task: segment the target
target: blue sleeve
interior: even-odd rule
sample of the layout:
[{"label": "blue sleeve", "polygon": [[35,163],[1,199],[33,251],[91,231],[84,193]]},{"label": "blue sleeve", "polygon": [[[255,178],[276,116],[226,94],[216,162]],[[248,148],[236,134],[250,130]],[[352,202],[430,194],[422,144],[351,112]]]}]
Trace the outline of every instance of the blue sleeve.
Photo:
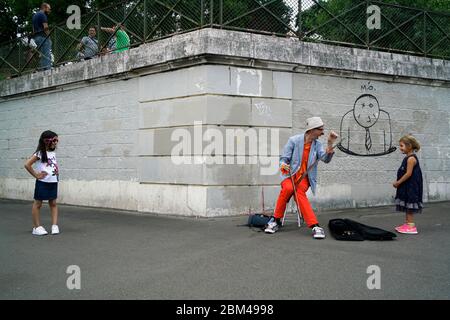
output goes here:
[{"label": "blue sleeve", "polygon": [[280,163],[282,162],[288,164],[290,164],[294,147],[294,143],[290,137],[286,145],[284,146],[282,154],[280,157]]},{"label": "blue sleeve", "polygon": [[317,152],[318,156],[323,162],[328,163],[330,162],[334,154],[335,153],[327,154],[323,147],[322,143],[319,141],[317,141]]}]

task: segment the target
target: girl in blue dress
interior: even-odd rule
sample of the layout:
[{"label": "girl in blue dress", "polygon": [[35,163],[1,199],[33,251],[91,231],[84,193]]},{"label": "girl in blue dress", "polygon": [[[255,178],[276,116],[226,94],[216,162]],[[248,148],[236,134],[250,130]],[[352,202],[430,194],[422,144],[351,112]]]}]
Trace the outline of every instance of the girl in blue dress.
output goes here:
[{"label": "girl in blue dress", "polygon": [[423,181],[422,174],[416,152],[420,150],[420,145],[414,137],[410,135],[405,135],[399,141],[400,151],[406,155],[397,173],[397,180],[392,184],[397,189],[395,198],[396,210],[401,211],[406,213],[406,220],[404,224],[395,228],[397,232],[405,234],[417,234],[418,232],[414,222],[414,215],[422,212],[423,204]]}]

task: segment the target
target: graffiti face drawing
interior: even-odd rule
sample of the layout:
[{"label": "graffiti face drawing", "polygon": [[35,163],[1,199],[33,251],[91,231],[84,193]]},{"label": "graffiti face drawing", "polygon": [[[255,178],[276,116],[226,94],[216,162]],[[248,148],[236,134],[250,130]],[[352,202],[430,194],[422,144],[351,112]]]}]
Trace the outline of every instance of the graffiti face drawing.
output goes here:
[{"label": "graffiti face drawing", "polygon": [[362,94],[356,100],[352,109],[346,112],[341,120],[340,131],[340,135],[345,144],[339,143],[338,148],[342,151],[348,154],[358,156],[381,156],[393,152],[396,148],[392,146],[392,134],[390,117],[388,113],[381,109],[377,98],[371,94]]},{"label": "graffiti face drawing", "polygon": [[362,127],[367,129],[373,126],[377,122],[380,115],[380,109],[379,104],[376,98],[372,95],[368,94],[364,94],[359,97],[355,102],[353,112],[354,117],[357,123]]}]

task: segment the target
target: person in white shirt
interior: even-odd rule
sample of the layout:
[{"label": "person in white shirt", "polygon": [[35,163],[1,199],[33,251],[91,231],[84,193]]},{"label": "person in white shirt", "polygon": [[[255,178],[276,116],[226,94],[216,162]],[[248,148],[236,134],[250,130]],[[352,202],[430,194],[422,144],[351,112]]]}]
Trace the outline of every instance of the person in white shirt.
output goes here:
[{"label": "person in white shirt", "polygon": [[[38,146],[35,153],[27,160],[24,166],[27,171],[36,179],[34,195],[34,202],[32,208],[33,227],[32,234],[35,235],[44,235],[49,234],[40,223],[40,211],[43,201],[48,200],[51,212],[52,224],[51,233],[54,235],[60,233],[59,228],[57,223],[58,219],[58,209],[56,204],[59,176],[59,172],[55,153],[56,147],[59,141],[57,134],[49,130],[44,132],[40,135]],[[37,170],[32,169],[34,164],[35,164]]]}]

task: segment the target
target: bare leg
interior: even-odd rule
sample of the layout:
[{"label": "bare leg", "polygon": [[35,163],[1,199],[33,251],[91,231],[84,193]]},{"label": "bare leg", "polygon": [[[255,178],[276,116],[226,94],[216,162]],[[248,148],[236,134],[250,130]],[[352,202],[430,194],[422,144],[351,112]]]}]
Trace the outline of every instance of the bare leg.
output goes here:
[{"label": "bare leg", "polygon": [[58,215],[58,210],[57,206],[56,199],[52,200],[49,200],[49,204],[51,212],[52,225],[57,225]]},{"label": "bare leg", "polygon": [[32,208],[32,212],[33,226],[35,228],[40,226],[40,210],[42,206],[42,201],[38,200],[34,200]]},{"label": "bare leg", "polygon": [[406,223],[414,223],[414,215],[409,211],[407,211],[406,216]]}]

